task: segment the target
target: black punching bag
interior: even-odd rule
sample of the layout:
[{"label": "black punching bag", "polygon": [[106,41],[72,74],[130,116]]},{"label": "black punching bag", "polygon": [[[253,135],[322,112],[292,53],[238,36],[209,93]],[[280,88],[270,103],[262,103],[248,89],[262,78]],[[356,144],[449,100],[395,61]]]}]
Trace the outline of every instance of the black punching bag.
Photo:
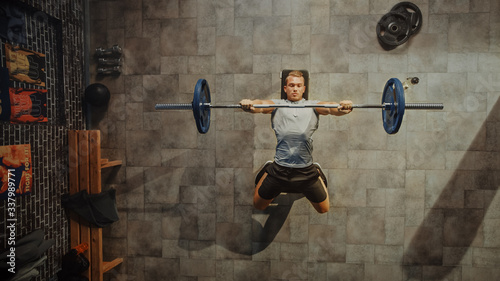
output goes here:
[{"label": "black punching bag", "polygon": [[95,84],[90,84],[85,90],[85,101],[89,104],[93,106],[99,107],[106,106],[108,103],[110,99],[110,93],[108,89],[105,85],[98,83],[93,83]]}]

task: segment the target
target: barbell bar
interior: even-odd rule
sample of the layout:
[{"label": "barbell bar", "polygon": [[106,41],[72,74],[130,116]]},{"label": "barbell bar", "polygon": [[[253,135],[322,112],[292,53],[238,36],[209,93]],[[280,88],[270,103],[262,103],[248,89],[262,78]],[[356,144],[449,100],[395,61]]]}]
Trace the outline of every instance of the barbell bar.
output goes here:
[{"label": "barbell bar", "polygon": [[[253,107],[256,108],[337,108],[341,105],[337,104],[254,104]],[[440,110],[444,108],[443,103],[405,103],[405,109],[416,110]],[[156,104],[155,107],[156,110],[192,110],[193,108],[192,104],[186,104]],[[355,108],[390,109],[392,105],[391,103],[385,103],[383,104],[353,104],[352,107]],[[212,109],[216,108],[217,109],[235,109],[242,108],[241,104],[219,105],[213,105],[209,103],[206,103],[200,106],[206,106]]]},{"label": "barbell bar", "polygon": [[[401,125],[405,110],[442,110],[444,107],[442,103],[405,103],[403,84],[396,78],[390,78],[387,82],[384,88],[381,104],[353,104],[352,108],[367,108],[382,109],[382,118],[385,131],[389,134],[393,134],[397,133]],[[242,108],[241,104],[219,105],[212,105],[210,102],[211,98],[208,82],[204,79],[199,79],[196,84],[192,103],[170,104],[155,104],[155,110],[192,110],[197,126],[199,132],[203,134],[207,133],[210,125],[210,109],[220,108],[233,109]],[[253,108],[338,108],[340,104],[254,104]]]}]

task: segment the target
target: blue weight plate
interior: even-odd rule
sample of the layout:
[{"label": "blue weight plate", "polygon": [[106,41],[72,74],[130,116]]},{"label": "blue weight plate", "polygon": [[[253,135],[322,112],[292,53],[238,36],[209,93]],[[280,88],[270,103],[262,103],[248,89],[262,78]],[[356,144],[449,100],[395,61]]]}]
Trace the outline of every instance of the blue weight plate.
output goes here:
[{"label": "blue weight plate", "polygon": [[390,105],[386,106],[382,111],[383,124],[385,131],[389,134],[394,134],[398,132],[400,127],[402,123],[403,118],[405,109],[405,105],[404,90],[403,86],[399,79],[395,78],[390,78],[387,82],[384,88],[382,99],[382,104],[386,103]]},{"label": "blue weight plate", "polygon": [[198,129],[199,133],[204,134],[208,132],[210,124],[210,106],[206,104],[208,104],[211,102],[210,91],[208,83],[205,79],[199,79],[196,84],[193,97],[192,105],[194,118]]}]

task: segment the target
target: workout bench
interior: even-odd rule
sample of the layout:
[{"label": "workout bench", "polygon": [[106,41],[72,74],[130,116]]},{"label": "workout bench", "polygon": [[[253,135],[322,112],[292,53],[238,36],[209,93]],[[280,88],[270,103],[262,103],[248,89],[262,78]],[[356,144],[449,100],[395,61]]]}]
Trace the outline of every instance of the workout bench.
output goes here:
[{"label": "workout bench", "polygon": [[[108,159],[101,159],[101,142],[99,130],[68,130],[69,156],[69,193],[72,194],[85,190],[90,194],[101,193],[101,169],[121,165],[123,161],[108,161]],[[103,261],[102,228],[93,225],[88,222],[74,213],[70,211],[70,238],[71,248],[85,242],[89,244],[89,249],[83,253],[90,263],[89,269],[83,275],[89,278],[90,281],[103,281],[103,274],[123,262],[123,258],[117,258],[112,261],[108,262]]]}]

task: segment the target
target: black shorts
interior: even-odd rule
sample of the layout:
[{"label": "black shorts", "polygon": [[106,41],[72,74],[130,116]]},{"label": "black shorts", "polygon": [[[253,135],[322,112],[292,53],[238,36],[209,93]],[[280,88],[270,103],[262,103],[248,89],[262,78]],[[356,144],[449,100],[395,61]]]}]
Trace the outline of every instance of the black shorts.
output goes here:
[{"label": "black shorts", "polygon": [[312,165],[305,168],[290,168],[281,166],[275,163],[273,163],[266,167],[267,176],[262,183],[258,191],[259,196],[264,199],[269,200],[273,199],[281,193],[302,193],[310,201],[314,203],[319,203],[323,201],[327,198],[327,193],[320,179],[320,175],[316,166]]}]

